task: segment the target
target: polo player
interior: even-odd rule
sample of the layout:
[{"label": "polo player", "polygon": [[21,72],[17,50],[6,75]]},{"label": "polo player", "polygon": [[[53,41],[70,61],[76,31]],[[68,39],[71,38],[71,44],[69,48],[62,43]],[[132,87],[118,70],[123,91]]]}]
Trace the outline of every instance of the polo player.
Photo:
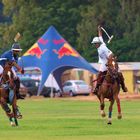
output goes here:
[{"label": "polo player", "polygon": [[[98,37],[94,37],[91,43],[94,44],[97,49],[98,52],[99,62],[101,64],[98,75],[97,79],[97,83],[95,88],[93,92],[96,96],[98,93],[99,87],[101,86],[104,80],[106,72],[107,72],[107,67],[106,65],[108,61],[108,59],[112,59],[113,56],[114,58],[114,56],[111,50],[107,48],[107,47],[103,39],[102,34],[101,26],[98,26]],[[124,78],[121,72],[119,71],[121,70],[118,70],[120,82],[123,92],[127,92],[128,91],[126,85],[125,87]]]},{"label": "polo player", "polygon": [[[1,55],[0,62],[0,74],[1,76],[4,70],[5,64],[6,66],[7,61],[11,63],[12,65],[12,67],[11,68],[14,75],[14,81],[16,85],[16,97],[18,98],[22,98],[19,93],[20,82],[19,79],[16,74],[15,69],[15,68],[22,74],[24,74],[24,70],[17,64],[18,62],[19,53],[23,50],[21,49],[19,44],[18,43],[14,43],[12,46],[11,50],[5,52]],[[17,116],[20,115],[22,114],[20,113],[19,110],[17,106]]]}]

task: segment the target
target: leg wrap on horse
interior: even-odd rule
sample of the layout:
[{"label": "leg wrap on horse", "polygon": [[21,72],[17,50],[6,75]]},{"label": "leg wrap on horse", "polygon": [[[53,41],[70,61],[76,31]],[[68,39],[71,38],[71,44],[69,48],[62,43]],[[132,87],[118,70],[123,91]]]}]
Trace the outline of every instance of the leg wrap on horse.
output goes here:
[{"label": "leg wrap on horse", "polygon": [[123,91],[126,92],[128,91],[126,87],[124,82],[124,78],[121,72],[119,72],[119,78],[121,86]]},{"label": "leg wrap on horse", "polygon": [[109,112],[108,117],[109,118],[113,117],[112,116],[112,112]]},{"label": "leg wrap on horse", "polygon": [[22,118],[22,116],[21,112],[20,112],[18,107],[15,108],[17,118],[20,119]]},{"label": "leg wrap on horse", "polygon": [[1,102],[2,107],[6,113],[10,113],[11,111],[11,110],[7,104],[8,103],[5,103]]}]

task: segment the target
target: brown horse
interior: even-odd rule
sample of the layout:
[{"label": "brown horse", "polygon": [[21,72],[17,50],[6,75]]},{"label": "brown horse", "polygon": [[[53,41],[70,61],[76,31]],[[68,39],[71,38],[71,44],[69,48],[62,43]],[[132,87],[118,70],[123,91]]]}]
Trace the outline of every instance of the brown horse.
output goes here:
[{"label": "brown horse", "polygon": [[113,58],[108,60],[107,67],[108,68],[104,78],[104,80],[102,84],[99,89],[98,94],[97,96],[100,102],[100,112],[102,117],[105,117],[106,115],[104,111],[105,104],[104,101],[105,98],[109,99],[110,103],[108,117],[108,124],[112,124],[112,112],[114,101],[116,101],[118,110],[118,119],[121,119],[122,117],[120,104],[120,100],[118,96],[120,91],[120,83],[118,69],[118,65],[116,60],[117,59],[113,57]]},{"label": "brown horse", "polygon": [[[10,121],[11,126],[18,126],[17,115],[16,95],[16,87],[14,83],[14,77],[13,73],[11,69],[12,67],[12,63],[7,62],[4,68],[4,70],[1,78],[0,93],[0,102],[1,106],[5,112],[8,117]],[[11,110],[7,103],[10,103],[8,104],[12,105],[12,112]]]}]

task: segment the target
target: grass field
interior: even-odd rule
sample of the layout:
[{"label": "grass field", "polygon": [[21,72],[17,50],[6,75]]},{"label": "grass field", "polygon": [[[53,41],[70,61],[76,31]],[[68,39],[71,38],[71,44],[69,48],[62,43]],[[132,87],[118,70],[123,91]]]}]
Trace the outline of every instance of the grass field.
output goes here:
[{"label": "grass field", "polygon": [[[89,101],[74,101],[67,99],[37,99],[29,100],[19,101],[20,109],[25,117],[19,121],[20,127],[11,127],[1,108],[0,113],[0,140],[140,140],[140,101],[137,100],[133,101],[121,101],[122,108],[123,118],[122,120],[117,120],[117,111],[116,104],[114,105],[113,120],[113,125],[107,125],[107,118],[102,119],[99,114],[99,104],[97,101],[93,102]],[[106,102],[106,114],[108,107],[108,102]]]}]

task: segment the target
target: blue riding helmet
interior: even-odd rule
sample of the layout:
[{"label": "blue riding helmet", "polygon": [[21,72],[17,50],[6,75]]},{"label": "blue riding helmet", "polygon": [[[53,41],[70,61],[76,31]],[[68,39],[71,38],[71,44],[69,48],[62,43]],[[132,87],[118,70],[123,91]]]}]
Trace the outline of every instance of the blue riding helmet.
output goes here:
[{"label": "blue riding helmet", "polygon": [[12,45],[12,49],[10,50],[15,51],[22,51],[22,49],[20,47],[19,43],[15,43]]}]

